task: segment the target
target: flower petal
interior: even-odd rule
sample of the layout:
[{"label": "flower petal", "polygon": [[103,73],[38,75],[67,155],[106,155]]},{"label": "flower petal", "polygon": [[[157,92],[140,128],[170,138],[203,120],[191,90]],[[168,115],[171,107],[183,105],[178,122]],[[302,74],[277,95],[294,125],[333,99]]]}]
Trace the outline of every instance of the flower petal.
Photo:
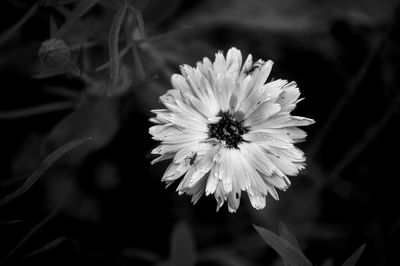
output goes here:
[{"label": "flower petal", "polygon": [[265,195],[261,195],[255,194],[257,195],[249,195],[249,197],[251,204],[255,209],[259,210],[264,208],[266,204],[266,197]]}]

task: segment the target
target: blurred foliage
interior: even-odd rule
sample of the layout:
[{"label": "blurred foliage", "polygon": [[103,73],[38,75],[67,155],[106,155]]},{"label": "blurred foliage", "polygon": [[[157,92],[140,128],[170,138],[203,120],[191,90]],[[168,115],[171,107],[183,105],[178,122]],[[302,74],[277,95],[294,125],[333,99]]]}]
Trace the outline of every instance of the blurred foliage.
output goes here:
[{"label": "blurred foliage", "polygon": [[[400,146],[397,141],[400,95],[398,90],[400,65],[398,0],[279,1],[275,0],[203,0],[118,0],[45,0],[39,1],[5,0],[0,2],[0,80],[2,84],[0,119],[1,140],[0,219],[0,256],[3,264],[29,265],[33,264],[70,265],[74,263],[96,265],[282,265],[281,257],[286,265],[351,265],[380,265],[398,265],[399,213],[392,205],[399,200],[396,186],[389,186],[397,176],[397,156],[390,155],[388,149],[396,151]],[[171,87],[169,79],[183,63],[193,65],[205,56],[212,57],[217,50],[226,50],[233,46],[258,58],[275,60],[272,77],[296,80],[305,99],[296,110],[299,114],[316,119],[317,124],[309,130],[308,141],[300,144],[308,156],[308,168],[292,180],[293,186],[275,202],[270,199],[264,211],[254,211],[245,198],[237,214],[231,215],[223,211],[216,213],[213,198],[204,198],[193,207],[188,199],[162,187],[160,179],[167,164],[150,167],[150,151],[155,145],[148,135],[150,109],[161,108],[157,98]],[[278,235],[267,229],[279,227]],[[358,249],[349,257],[350,252],[363,243],[367,243]],[[5,195],[14,195],[9,203]],[[251,224],[261,225],[255,231]],[[89,137],[93,140],[80,146]]]}]

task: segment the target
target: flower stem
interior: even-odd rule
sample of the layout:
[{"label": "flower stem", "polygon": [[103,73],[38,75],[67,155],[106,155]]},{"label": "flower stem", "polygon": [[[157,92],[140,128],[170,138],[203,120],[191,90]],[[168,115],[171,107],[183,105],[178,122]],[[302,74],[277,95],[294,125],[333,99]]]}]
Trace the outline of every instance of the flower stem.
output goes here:
[{"label": "flower stem", "polygon": [[22,18],[15,24],[3,33],[1,34],[0,39],[0,46],[4,44],[22,25],[26,23],[29,18],[37,11],[39,4],[37,3],[35,4],[34,4]]}]

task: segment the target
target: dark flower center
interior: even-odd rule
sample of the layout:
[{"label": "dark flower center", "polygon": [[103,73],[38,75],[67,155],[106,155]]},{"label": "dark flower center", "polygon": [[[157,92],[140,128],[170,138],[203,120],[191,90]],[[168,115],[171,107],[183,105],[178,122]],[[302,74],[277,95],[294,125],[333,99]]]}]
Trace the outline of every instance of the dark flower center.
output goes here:
[{"label": "dark flower center", "polygon": [[209,131],[209,137],[218,139],[225,142],[228,148],[234,148],[238,149],[238,145],[243,141],[242,135],[249,131],[245,126],[244,128],[242,121],[237,121],[234,116],[228,112],[223,112],[221,111],[216,115],[222,118],[220,120],[218,123],[208,125]]}]

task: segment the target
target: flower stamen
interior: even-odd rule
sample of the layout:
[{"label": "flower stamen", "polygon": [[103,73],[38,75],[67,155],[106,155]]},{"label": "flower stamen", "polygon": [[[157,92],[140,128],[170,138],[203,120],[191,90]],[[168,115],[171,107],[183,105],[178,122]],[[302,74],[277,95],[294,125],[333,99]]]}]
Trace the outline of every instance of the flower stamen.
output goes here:
[{"label": "flower stamen", "polygon": [[209,131],[209,137],[217,139],[225,143],[226,148],[233,148],[238,149],[239,144],[244,141],[242,135],[248,132],[248,128],[244,127],[242,121],[237,121],[234,115],[228,112],[224,112],[220,111],[217,116],[222,118],[216,123],[212,123],[208,125]]}]

